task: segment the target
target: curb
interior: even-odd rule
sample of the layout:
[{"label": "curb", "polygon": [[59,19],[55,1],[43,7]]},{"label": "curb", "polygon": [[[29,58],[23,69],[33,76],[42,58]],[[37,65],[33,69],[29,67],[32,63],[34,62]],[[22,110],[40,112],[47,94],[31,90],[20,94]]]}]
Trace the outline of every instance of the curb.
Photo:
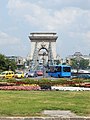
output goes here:
[{"label": "curb", "polygon": [[90,117],[0,117],[0,120],[90,120]]}]

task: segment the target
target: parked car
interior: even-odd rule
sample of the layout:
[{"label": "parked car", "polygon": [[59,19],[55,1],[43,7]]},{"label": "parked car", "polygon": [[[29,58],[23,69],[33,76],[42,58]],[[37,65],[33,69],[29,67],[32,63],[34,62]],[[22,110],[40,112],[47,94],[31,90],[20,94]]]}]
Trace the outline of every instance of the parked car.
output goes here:
[{"label": "parked car", "polygon": [[15,74],[15,78],[24,78],[24,73],[22,72],[16,72]]},{"label": "parked car", "polygon": [[71,79],[75,79],[79,77],[76,76],[71,76]]},{"label": "parked car", "polygon": [[32,70],[29,71],[29,72],[25,74],[25,76],[26,78],[31,77],[37,77],[37,72]]},{"label": "parked car", "polygon": [[38,70],[37,73],[38,76],[42,76],[43,75],[43,71],[42,70]]},{"label": "parked car", "polygon": [[90,79],[90,74],[81,74],[77,76],[79,77],[78,78]]},{"label": "parked car", "polygon": [[0,78],[4,78],[8,79],[13,78],[15,77],[15,73],[12,71],[5,71],[0,74]]}]

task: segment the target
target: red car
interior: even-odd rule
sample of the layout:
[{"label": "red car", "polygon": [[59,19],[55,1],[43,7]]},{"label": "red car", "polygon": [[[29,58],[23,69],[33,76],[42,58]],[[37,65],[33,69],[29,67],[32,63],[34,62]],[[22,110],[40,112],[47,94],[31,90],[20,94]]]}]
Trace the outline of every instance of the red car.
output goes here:
[{"label": "red car", "polygon": [[42,70],[38,70],[37,73],[38,76],[42,76],[43,75],[43,71]]}]

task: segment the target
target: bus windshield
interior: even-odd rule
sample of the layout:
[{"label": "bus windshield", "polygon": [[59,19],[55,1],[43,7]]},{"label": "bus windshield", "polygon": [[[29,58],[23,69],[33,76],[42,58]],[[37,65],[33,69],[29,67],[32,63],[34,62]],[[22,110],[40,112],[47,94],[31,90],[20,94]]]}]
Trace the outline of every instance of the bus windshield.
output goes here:
[{"label": "bus windshield", "polygon": [[70,70],[71,72],[70,67],[63,67],[63,72],[70,72]]}]

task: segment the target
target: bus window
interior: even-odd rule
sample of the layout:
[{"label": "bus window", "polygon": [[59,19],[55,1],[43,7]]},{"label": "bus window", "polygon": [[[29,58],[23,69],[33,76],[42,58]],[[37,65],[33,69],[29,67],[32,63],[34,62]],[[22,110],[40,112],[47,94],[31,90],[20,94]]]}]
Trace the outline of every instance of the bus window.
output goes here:
[{"label": "bus window", "polygon": [[54,67],[52,66],[50,66],[50,72],[54,72]]},{"label": "bus window", "polygon": [[70,67],[63,67],[63,72],[70,72]]},{"label": "bus window", "polygon": [[61,66],[57,66],[57,72],[61,72]]}]

